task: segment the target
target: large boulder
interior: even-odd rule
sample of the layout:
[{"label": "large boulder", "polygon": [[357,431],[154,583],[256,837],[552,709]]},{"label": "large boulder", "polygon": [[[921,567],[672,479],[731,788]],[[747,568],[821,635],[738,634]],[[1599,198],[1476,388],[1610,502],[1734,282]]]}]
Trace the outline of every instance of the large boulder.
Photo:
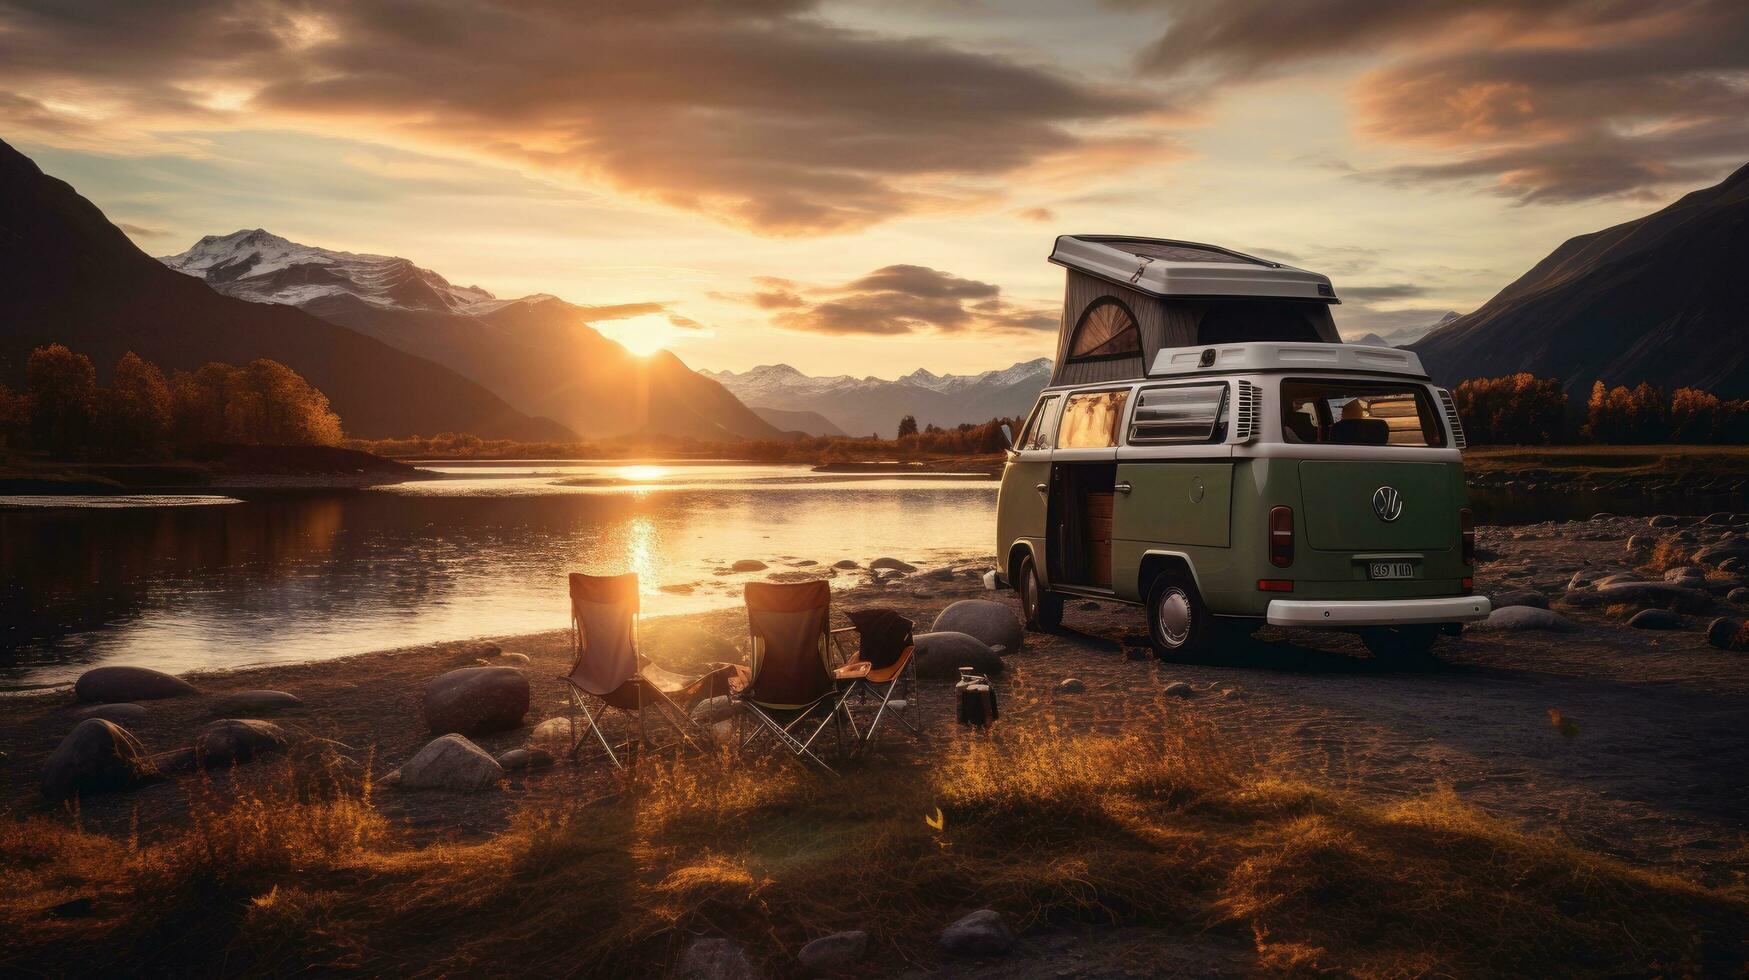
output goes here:
[{"label": "large boulder", "polygon": [[394,785],[406,790],[428,790],[458,792],[476,792],[496,786],[504,776],[504,770],[495,759],[461,734],[447,734],[427,744],[389,780]]},{"label": "large boulder", "polygon": [[943,951],[952,955],[971,956],[990,956],[1005,953],[1014,944],[1014,938],[999,913],[989,909],[983,909],[965,916],[944,929],[940,937],[940,945]]},{"label": "large boulder", "polygon": [[200,692],[192,685],[178,677],[150,668],[127,666],[106,666],[86,671],[75,681],[74,692],[79,701],[89,703],[129,702],[196,695]]},{"label": "large boulder", "polygon": [[956,632],[934,632],[915,636],[915,657],[918,676],[925,679],[955,679],[961,666],[972,667],[977,673],[993,676],[1001,673],[1004,667],[1001,657],[987,645],[974,636]]},{"label": "large boulder", "polygon": [[133,735],[118,725],[100,718],[89,718],[80,722],[49,755],[44,765],[41,788],[45,797],[57,803],[77,795],[130,789],[156,776],[156,770],[147,759],[143,747]]},{"label": "large boulder", "polygon": [[424,720],[434,734],[454,733],[475,734],[495,732],[520,727],[530,704],[530,688],[526,676],[516,668],[504,666],[476,666],[452,670],[432,680],[426,688],[423,704]]},{"label": "large boulder", "polygon": [[975,637],[1000,654],[1014,653],[1021,649],[1024,639],[1024,629],[1014,610],[1003,603],[980,599],[968,599],[952,603],[938,615],[931,628],[931,632],[957,632]]},{"label": "large boulder", "polygon": [[1525,605],[1514,605],[1495,609],[1485,621],[1472,624],[1469,629],[1473,630],[1526,631],[1543,631],[1567,633],[1576,632],[1581,628],[1565,616],[1547,609]]},{"label": "large boulder", "polygon": [[253,719],[222,719],[207,725],[197,736],[194,743],[195,758],[202,768],[211,769],[249,761],[259,756],[283,751],[289,743],[289,737],[283,729],[271,722]]},{"label": "large boulder", "polygon": [[301,707],[303,703],[300,698],[287,692],[274,690],[248,690],[227,695],[214,707],[214,714],[231,718],[260,716]]}]

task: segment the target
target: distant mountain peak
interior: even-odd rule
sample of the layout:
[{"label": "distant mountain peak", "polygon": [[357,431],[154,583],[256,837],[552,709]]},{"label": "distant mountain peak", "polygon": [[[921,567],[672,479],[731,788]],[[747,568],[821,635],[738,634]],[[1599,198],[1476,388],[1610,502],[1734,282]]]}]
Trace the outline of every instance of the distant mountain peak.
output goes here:
[{"label": "distant mountain peak", "polygon": [[815,413],[844,431],[859,435],[871,432],[889,434],[903,415],[914,415],[920,424],[951,426],[966,422],[981,422],[997,416],[1017,416],[1026,413],[1049,378],[1053,360],[1041,357],[970,375],[942,374],[921,367],[890,381],[872,376],[809,376],[787,364],[761,365],[744,372],[720,371],[699,372],[717,381],[748,405],[759,406],[759,411]]}]

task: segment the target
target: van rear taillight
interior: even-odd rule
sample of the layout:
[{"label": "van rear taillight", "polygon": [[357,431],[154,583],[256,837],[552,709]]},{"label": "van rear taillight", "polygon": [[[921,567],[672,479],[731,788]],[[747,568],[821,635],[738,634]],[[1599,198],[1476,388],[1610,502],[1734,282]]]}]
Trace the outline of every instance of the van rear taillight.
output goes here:
[{"label": "van rear taillight", "polygon": [[1269,559],[1274,566],[1286,568],[1292,565],[1294,558],[1294,523],[1292,509],[1286,506],[1276,506],[1269,511],[1268,532],[1269,538],[1268,543]]},{"label": "van rear taillight", "polygon": [[1476,547],[1473,514],[1470,508],[1465,507],[1459,510],[1462,562],[1467,566],[1473,566],[1475,562]]}]

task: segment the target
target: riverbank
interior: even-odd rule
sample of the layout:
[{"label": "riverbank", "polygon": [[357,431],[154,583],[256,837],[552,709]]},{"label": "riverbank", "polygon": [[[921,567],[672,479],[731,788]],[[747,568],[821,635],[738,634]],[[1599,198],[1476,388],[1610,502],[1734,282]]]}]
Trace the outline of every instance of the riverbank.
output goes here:
[{"label": "riverbank", "polygon": [[181,459],[159,462],[61,461],[22,457],[0,464],[0,496],[95,496],[169,494],[245,495],[276,492],[356,489],[421,479],[425,475],[409,464],[357,450],[322,446],[217,446],[191,452]]},{"label": "riverbank", "polygon": [[[1072,602],[1061,634],[1028,636],[997,682],[1003,717],[987,738],[953,724],[946,684],[922,686],[927,738],[892,737],[839,780],[821,781],[782,764],[647,766],[622,779],[595,756],[511,777],[481,794],[415,793],[379,784],[432,737],[419,722],[419,696],[432,676],[481,660],[520,667],[533,691],[523,726],[477,739],[493,755],[530,744],[541,721],[560,717],[569,640],[560,632],[440,644],[312,664],[189,675],[201,695],[154,702],[129,727],[153,751],[184,745],[226,697],[257,687],[291,691],[303,705],[272,716],[295,740],[286,755],[84,801],[75,824],[37,797],[36,775],[79,711],[63,692],[0,698],[0,771],[11,820],[0,837],[0,859],[14,869],[0,912],[14,941],[0,966],[29,972],[117,969],[258,973],[322,970],[467,972],[490,963],[540,971],[662,972],[709,938],[714,957],[744,956],[771,974],[792,973],[802,944],[841,929],[870,932],[863,975],[939,970],[1026,979],[1072,972],[1243,975],[1279,968],[1354,973],[1735,972],[1743,967],[1749,791],[1736,776],[1749,760],[1749,655],[1709,646],[1709,617],[1737,613],[1738,573],[1714,568],[1665,584],[1670,559],[1749,529],[1723,514],[1714,521],[1608,519],[1482,531],[1478,588],[1505,601],[1551,607],[1559,627],[1478,629],[1439,644],[1432,665],[1379,663],[1347,637],[1268,630],[1210,663],[1161,664],[1141,649],[1141,614],[1126,606]],[[970,561],[954,568],[841,574],[833,609],[889,604],[926,627],[945,605],[981,594]],[[645,620],[645,649],[671,670],[742,655],[746,613],[732,609]],[[1019,936],[1010,955],[959,960],[935,941],[948,922],[988,906]],[[1649,606],[1676,606],[1672,630],[1634,629],[1625,620]]]},{"label": "riverbank", "polygon": [[1572,445],[1535,447],[1505,446],[1474,447],[1464,454],[1466,477],[1471,486],[1525,492],[1557,488],[1609,493],[1659,493],[1730,494],[1749,490],[1749,446],[1698,445],[1694,446],[1657,445],[1629,446]]}]

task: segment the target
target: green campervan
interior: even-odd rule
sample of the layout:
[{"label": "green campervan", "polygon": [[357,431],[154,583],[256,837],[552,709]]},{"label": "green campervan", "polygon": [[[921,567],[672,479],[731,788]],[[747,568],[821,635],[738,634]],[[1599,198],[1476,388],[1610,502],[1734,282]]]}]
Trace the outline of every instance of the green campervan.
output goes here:
[{"label": "green campervan", "polygon": [[1463,433],[1450,394],[1432,385],[1412,351],[1341,344],[1330,313],[1336,291],[1322,275],[1204,244],[1109,236],[1063,236],[1050,259],[1068,270],[1063,326],[1053,376],[1012,443],[998,499],[998,579],[1018,590],[1029,626],[1049,630],[1061,622],[1065,597],[1079,596],[1144,605],[1154,647],[1163,656],[1205,653],[1222,632],[1271,625],[1356,631],[1377,654],[1424,652],[1441,631],[1488,616],[1489,601],[1472,593],[1474,538],[1462,469]]}]

